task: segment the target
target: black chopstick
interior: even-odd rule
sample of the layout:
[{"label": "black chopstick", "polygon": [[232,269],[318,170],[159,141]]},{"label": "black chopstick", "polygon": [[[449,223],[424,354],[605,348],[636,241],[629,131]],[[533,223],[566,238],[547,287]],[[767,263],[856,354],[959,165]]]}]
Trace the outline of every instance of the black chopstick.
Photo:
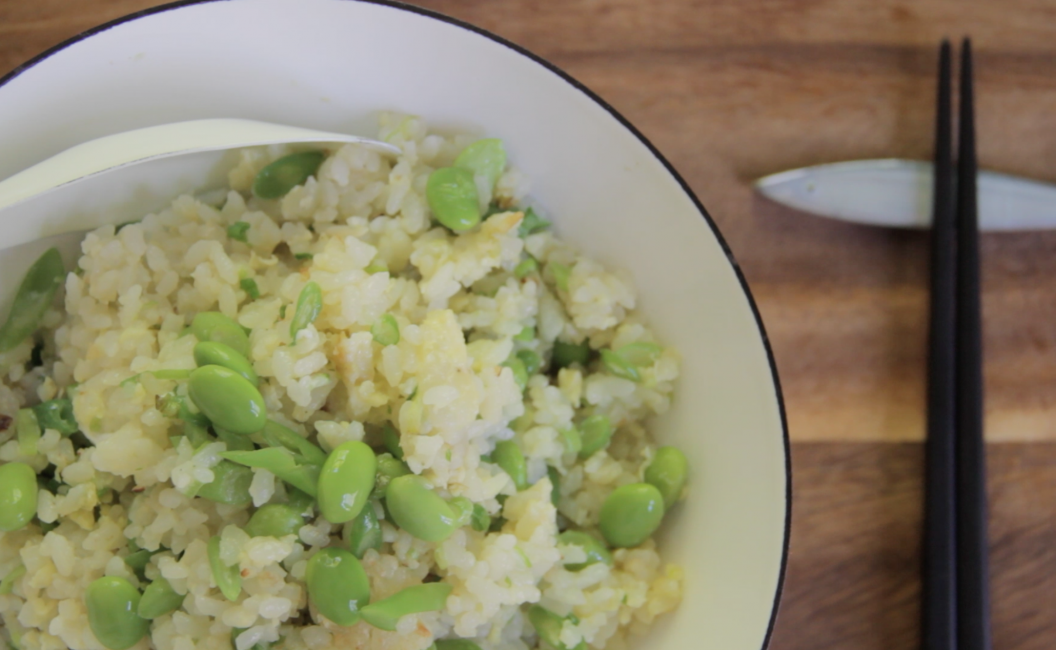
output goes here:
[{"label": "black chopstick", "polygon": [[940,60],[935,143],[931,294],[931,314],[928,369],[928,425],[925,468],[925,540],[923,557],[922,646],[925,650],[990,650],[990,635],[988,590],[985,449],[982,433],[982,370],[980,296],[972,64],[970,41],[965,39],[962,47],[959,146],[956,199],[954,194],[951,92],[951,58],[949,42],[944,41],[940,49]]},{"label": "black chopstick", "polygon": [[956,305],[957,342],[956,348],[957,408],[956,432],[957,592],[957,630],[959,650],[989,650],[991,646],[989,611],[989,590],[985,443],[983,437],[983,404],[981,326],[975,139],[972,60],[970,39],[965,38],[962,47],[957,192],[957,282]]}]

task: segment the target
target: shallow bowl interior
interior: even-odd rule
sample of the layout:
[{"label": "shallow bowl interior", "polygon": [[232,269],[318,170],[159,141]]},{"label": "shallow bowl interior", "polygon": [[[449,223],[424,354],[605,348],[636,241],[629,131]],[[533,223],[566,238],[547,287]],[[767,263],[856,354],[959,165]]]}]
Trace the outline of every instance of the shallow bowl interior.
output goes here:
[{"label": "shallow bowl interior", "polygon": [[[432,126],[473,131],[504,139],[513,162],[532,179],[532,198],[554,218],[560,233],[606,264],[630,271],[639,290],[641,310],[663,339],[679,348],[685,361],[673,409],[652,427],[659,440],[685,449],[694,469],[691,495],[668,519],[661,541],[664,556],[686,568],[686,597],[679,611],[662,619],[638,647],[657,649],[759,650],[772,626],[788,540],[788,449],[776,377],[764,335],[746,287],[716,229],[684,184],[651,147],[611,109],[549,65],[502,41],[467,26],[402,6],[347,0],[231,0],[181,4],[126,19],[59,48],[8,78],[0,87],[0,138],[6,151],[0,162],[2,178],[75,144],[102,135],[158,123],[208,117],[241,117],[373,135],[378,110],[395,110],[423,115]],[[111,209],[115,223],[134,216],[121,211],[162,200],[206,177],[199,167],[157,168],[148,184],[86,187],[77,200],[82,209]],[[4,311],[25,267],[44,243],[0,252],[0,311]],[[41,227],[40,237],[56,233]]]}]

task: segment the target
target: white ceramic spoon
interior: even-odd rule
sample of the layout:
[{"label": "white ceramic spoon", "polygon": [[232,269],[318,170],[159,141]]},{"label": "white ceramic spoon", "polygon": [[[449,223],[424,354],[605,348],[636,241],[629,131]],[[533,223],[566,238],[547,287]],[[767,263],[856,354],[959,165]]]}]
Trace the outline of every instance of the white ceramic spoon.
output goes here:
[{"label": "white ceramic spoon", "polygon": [[356,136],[242,119],[202,119],[154,126],[116,134],[89,141],[66,150],[0,182],[0,210],[63,186],[99,174],[146,161],[198,152],[226,150],[243,147],[287,143],[362,143],[384,152],[397,154],[401,151],[393,145]]}]

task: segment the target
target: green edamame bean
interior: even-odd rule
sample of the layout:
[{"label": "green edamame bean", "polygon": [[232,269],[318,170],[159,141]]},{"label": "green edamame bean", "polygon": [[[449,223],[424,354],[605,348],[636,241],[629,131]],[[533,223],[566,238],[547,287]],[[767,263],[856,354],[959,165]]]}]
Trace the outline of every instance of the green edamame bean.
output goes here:
[{"label": "green edamame bean", "polygon": [[364,607],[361,612],[363,620],[377,628],[394,632],[401,617],[408,615],[425,612],[443,610],[453,585],[441,582],[435,582],[408,587],[387,598]]},{"label": "green edamame bean", "polygon": [[455,167],[468,169],[475,175],[483,176],[487,181],[489,187],[493,188],[498,179],[505,169],[507,156],[501,139],[480,139],[466,147],[455,160]]},{"label": "green edamame bean", "polygon": [[43,432],[39,424],[34,411],[29,408],[22,408],[17,411],[16,416],[16,435],[19,449],[19,453],[23,456],[35,456],[38,452],[38,443],[42,436]]},{"label": "green edamame bean", "polygon": [[315,499],[311,495],[291,486],[287,486],[287,505],[292,507],[303,516],[314,516]]},{"label": "green edamame bean", "polygon": [[412,474],[393,478],[386,489],[386,501],[388,510],[396,524],[416,538],[431,542],[443,541],[457,529],[457,521],[460,513],[455,511],[446,501],[433,491],[425,480],[418,476]]},{"label": "green edamame bean", "polygon": [[586,365],[590,357],[590,349],[587,341],[577,344],[558,340],[554,342],[551,360],[551,365],[556,369],[568,367],[574,364]]},{"label": "green edamame bean", "polygon": [[224,460],[212,468],[214,480],[200,487],[196,496],[227,505],[244,505],[250,503],[252,499],[249,490],[253,477],[252,471],[248,467]]},{"label": "green edamame bean", "polygon": [[42,320],[65,276],[65,270],[61,256],[57,248],[51,248],[46,251],[30,266],[19,287],[6,320],[0,328],[0,353],[7,352],[21,343],[38,329]]},{"label": "green edamame bean", "polygon": [[622,358],[635,367],[645,367],[652,366],[662,353],[662,347],[658,344],[646,342],[636,342],[622,346],[616,351]]},{"label": "green edamame bean", "polygon": [[196,364],[200,367],[214,365],[225,367],[237,373],[251,383],[255,387],[259,385],[259,378],[247,358],[226,344],[213,341],[203,341],[196,344],[193,351]]},{"label": "green edamame bean", "polygon": [[517,352],[516,355],[523,363],[528,374],[529,375],[535,374],[537,370],[541,367],[542,361],[539,355],[535,351],[527,349],[522,349]]},{"label": "green edamame bean", "polygon": [[472,512],[470,524],[473,529],[478,532],[484,532],[488,531],[491,525],[491,517],[487,510],[480,504],[474,504]]},{"label": "green edamame bean", "polygon": [[653,460],[644,472],[644,480],[658,489],[664,498],[665,509],[672,507],[681,496],[687,481],[689,469],[688,460],[682,451],[674,447],[666,446],[657,449]]},{"label": "green edamame bean", "polygon": [[119,577],[103,577],[94,581],[87,587],[84,597],[90,629],[100,644],[111,650],[125,650],[139,642],[147,633],[149,626],[149,621],[139,616],[137,611],[141,598],[139,591],[126,579]]},{"label": "green edamame bean", "polygon": [[479,198],[473,172],[461,167],[447,167],[435,170],[429,176],[426,186],[426,196],[429,206],[437,220],[443,225],[456,233],[468,230],[479,224],[482,216],[480,211]]},{"label": "green edamame bean", "polygon": [[638,546],[652,535],[661,523],[665,511],[663,497],[657,488],[647,483],[635,483],[616,488],[606,499],[602,506],[599,517],[599,528],[609,545],[616,548]]},{"label": "green edamame bean", "polygon": [[472,522],[474,511],[474,503],[465,497],[458,496],[447,501],[456,515],[455,525],[459,528]]},{"label": "green edamame bean", "polygon": [[467,639],[444,639],[435,641],[435,650],[481,650],[480,646],[474,642]]},{"label": "green edamame bean", "polygon": [[260,392],[254,385],[233,370],[218,365],[207,365],[194,370],[191,374],[188,384],[189,394],[194,403],[207,418],[219,426],[235,433],[244,434],[255,433],[263,429],[267,421],[266,405]]},{"label": "green edamame bean", "polygon": [[252,537],[261,537],[265,536],[279,538],[287,535],[296,534],[304,524],[301,512],[294,507],[286,504],[266,504],[256,510],[244,528],[245,532]]},{"label": "green edamame bean", "polygon": [[252,188],[253,195],[262,199],[276,199],[284,196],[295,187],[303,184],[316,173],[325,157],[323,153],[318,151],[308,151],[286,155],[265,166],[256,176]]},{"label": "green edamame bean", "polygon": [[404,453],[400,444],[400,435],[391,423],[386,422],[382,430],[382,440],[385,448],[394,458],[403,461]]},{"label": "green edamame bean", "polygon": [[611,554],[601,541],[584,532],[568,530],[558,536],[558,544],[579,546],[586,553],[587,559],[581,563],[566,564],[565,568],[573,572],[579,571],[592,564],[600,562],[611,566],[612,562]]},{"label": "green edamame bean", "polygon": [[567,618],[559,615],[539,605],[532,605],[528,612],[528,618],[542,641],[557,650],[585,650],[586,645],[583,641],[572,649],[560,641],[561,630]]},{"label": "green edamame bean", "polygon": [[246,331],[235,321],[219,312],[201,312],[194,317],[191,326],[191,331],[200,342],[218,342],[227,345],[244,357],[248,356],[249,348],[249,340]]},{"label": "green edamame bean", "polygon": [[349,441],[340,445],[331,452],[322,467],[318,481],[317,499],[320,511],[327,520],[333,523],[344,523],[356,517],[365,506],[375,484],[376,470],[376,458],[372,449],[361,441]]},{"label": "green edamame bean", "polygon": [[512,356],[501,365],[511,369],[515,381],[521,390],[525,390],[529,378],[529,374],[523,361],[518,356]]},{"label": "green edamame bean", "polygon": [[229,566],[220,558],[220,535],[211,537],[207,545],[207,554],[215,583],[225,598],[232,602],[236,601],[241,592],[242,581],[239,564]]},{"label": "green edamame bean", "polygon": [[640,381],[640,374],[637,368],[615,351],[608,349],[602,349],[600,353],[602,364],[606,371],[615,376],[637,382]]},{"label": "green edamame bean", "polygon": [[380,494],[384,493],[387,488],[390,481],[395,478],[411,474],[409,467],[401,461],[395,458],[390,454],[384,453],[377,456],[377,474],[375,486],[375,492]]},{"label": "green edamame bean", "polygon": [[508,474],[513,481],[518,491],[528,488],[527,475],[527,464],[522,451],[511,439],[497,443],[492,454],[492,461]]},{"label": "green edamame bean", "polygon": [[52,429],[56,430],[65,437],[79,431],[79,427],[74,416],[72,401],[67,398],[59,398],[40,403],[32,408],[42,429]]},{"label": "green edamame bean", "polygon": [[513,272],[514,276],[518,279],[522,279],[534,272],[538,271],[538,262],[530,256],[518,263]]},{"label": "green edamame bean", "polygon": [[556,509],[558,507],[560,500],[560,473],[555,467],[549,466],[547,468],[547,474],[552,486],[551,497],[551,502]]},{"label": "green edamame bean", "polygon": [[367,504],[355,518],[345,524],[343,531],[343,537],[348,544],[353,555],[361,560],[368,549],[380,550],[383,540],[382,530],[376,514],[373,502]]},{"label": "green edamame bean", "polygon": [[22,528],[35,517],[37,512],[38,490],[36,473],[29,465],[19,462],[13,462],[0,465],[0,531],[11,532]]},{"label": "green edamame bean", "polygon": [[297,333],[315,321],[321,311],[323,304],[321,287],[315,281],[309,281],[302,289],[299,295],[290,328],[291,339],[296,341]]},{"label": "green edamame bean", "polygon": [[334,623],[344,626],[355,625],[360,619],[360,613],[370,601],[370,585],[367,575],[358,559],[351,553],[343,549],[329,547],[321,550],[308,561],[306,572],[306,583],[309,597],[319,612]]},{"label": "green edamame bean", "polygon": [[578,429],[574,427],[570,427],[559,431],[565,451],[565,453],[578,455],[581,451],[583,443],[581,434]]},{"label": "green edamame bean", "polygon": [[268,420],[261,434],[268,446],[284,448],[304,458],[306,462],[321,466],[327,460],[327,454],[322,449],[291,429],[273,420]]},{"label": "green edamame bean", "polygon": [[317,496],[318,478],[321,467],[315,464],[307,463],[303,458],[284,448],[267,448],[253,451],[232,451],[222,452],[219,456],[238,464],[268,470],[278,478],[313,497]]},{"label": "green edamame bean", "polygon": [[400,332],[398,324],[394,317],[390,314],[385,314],[371,325],[371,333],[374,340],[382,346],[396,345],[400,339]]},{"label": "green edamame bean", "polygon": [[167,580],[159,577],[145,588],[137,609],[137,613],[141,618],[151,620],[178,610],[182,605],[186,595],[179,595]]},{"label": "green edamame bean", "polygon": [[613,434],[613,427],[608,417],[597,414],[587,417],[580,425],[582,436],[582,447],[579,453],[580,458],[586,459],[609,445]]}]

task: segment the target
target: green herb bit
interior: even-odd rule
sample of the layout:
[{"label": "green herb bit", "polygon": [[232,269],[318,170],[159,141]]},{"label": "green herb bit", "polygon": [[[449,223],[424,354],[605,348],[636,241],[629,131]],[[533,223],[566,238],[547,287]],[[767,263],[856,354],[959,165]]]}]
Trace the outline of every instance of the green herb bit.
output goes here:
[{"label": "green herb bit", "polygon": [[290,484],[313,497],[318,497],[317,483],[322,466],[305,462],[304,458],[284,448],[267,448],[254,451],[227,451],[220,454],[224,458],[235,463],[255,468],[266,469],[283,481]]},{"label": "green herb bit", "polygon": [[655,343],[643,342],[638,342],[625,345],[615,351],[630,364],[637,367],[647,367],[652,366],[661,355],[663,350],[661,346]]},{"label": "green herb bit", "polygon": [[640,374],[635,366],[617,352],[609,349],[600,350],[601,359],[603,366],[610,374],[636,382],[640,381]]},{"label": "green herb bit", "polygon": [[302,261],[307,260],[311,260],[314,258],[314,254],[309,252],[294,253],[294,259]]},{"label": "green herb bit", "polygon": [[551,224],[547,221],[538,216],[534,209],[530,207],[524,211],[524,216],[519,227],[519,236],[524,237],[549,228]]},{"label": "green herb bit", "polygon": [[239,221],[232,224],[227,227],[227,234],[229,238],[245,243],[247,242],[247,233],[250,227],[249,222]]},{"label": "green herb bit", "polygon": [[297,333],[316,320],[323,306],[322,292],[320,287],[315,281],[309,281],[300,292],[290,329],[291,337],[296,342]]},{"label": "green herb bit", "polygon": [[382,429],[382,437],[383,445],[388,452],[395,458],[402,461],[404,457],[404,453],[400,445],[400,434],[390,422],[386,422]]},{"label": "green herb bit", "polygon": [[0,353],[7,352],[21,343],[38,329],[44,316],[65,276],[65,271],[60,253],[56,248],[50,248],[33,263],[25,275],[13,301],[7,319],[0,328]]},{"label": "green herb bit", "polygon": [[240,286],[251,300],[256,300],[260,298],[260,291],[256,281],[252,278],[244,278],[240,280]]},{"label": "green herb bit", "polygon": [[535,374],[539,370],[542,365],[542,360],[538,353],[528,349],[522,349],[517,352],[516,355],[523,363],[528,374],[529,375]]},{"label": "green herb bit", "polygon": [[400,333],[399,326],[395,318],[392,314],[385,314],[373,323],[370,330],[374,340],[382,346],[396,345],[400,339]]},{"label": "green herb bit", "polygon": [[551,361],[552,365],[555,369],[568,367],[574,364],[585,366],[589,360],[590,356],[590,349],[588,344],[585,340],[581,343],[571,343],[558,340],[554,342]]},{"label": "green herb bit", "polygon": [[207,547],[207,553],[214,580],[221,592],[228,600],[233,602],[237,600],[241,592],[242,584],[240,569],[237,564],[230,566],[224,563],[220,556],[220,548],[221,540],[220,536],[213,536],[209,541]]},{"label": "green herb bit", "polygon": [[24,408],[18,411],[16,417],[16,432],[20,455],[28,457],[36,455],[38,451],[37,445],[42,435],[42,431],[37,419],[36,415],[32,409]]},{"label": "green herb bit", "polygon": [[26,574],[26,567],[21,563],[10,571],[0,582],[0,595],[11,594],[16,582]]},{"label": "green herb bit", "polygon": [[35,405],[32,409],[42,429],[54,429],[64,436],[68,436],[78,431],[79,427],[74,416],[72,401],[68,398],[58,398]]},{"label": "green herb bit", "polygon": [[518,264],[514,269],[514,276],[518,279],[522,279],[538,270],[538,263],[534,258],[529,256]]},{"label": "green herb bit", "polygon": [[278,159],[263,168],[256,177],[251,190],[255,196],[262,199],[276,199],[284,196],[295,187],[304,183],[317,172],[325,157],[322,152],[312,151],[291,154]]},{"label": "green herb bit", "polygon": [[567,292],[569,289],[569,279],[571,272],[570,268],[566,265],[555,262],[550,262],[548,266],[554,278],[555,284],[559,290]]},{"label": "green herb bit", "polygon": [[525,342],[529,342],[535,339],[536,333],[535,328],[530,326],[526,326],[517,334],[513,336],[513,339],[518,341]]}]

